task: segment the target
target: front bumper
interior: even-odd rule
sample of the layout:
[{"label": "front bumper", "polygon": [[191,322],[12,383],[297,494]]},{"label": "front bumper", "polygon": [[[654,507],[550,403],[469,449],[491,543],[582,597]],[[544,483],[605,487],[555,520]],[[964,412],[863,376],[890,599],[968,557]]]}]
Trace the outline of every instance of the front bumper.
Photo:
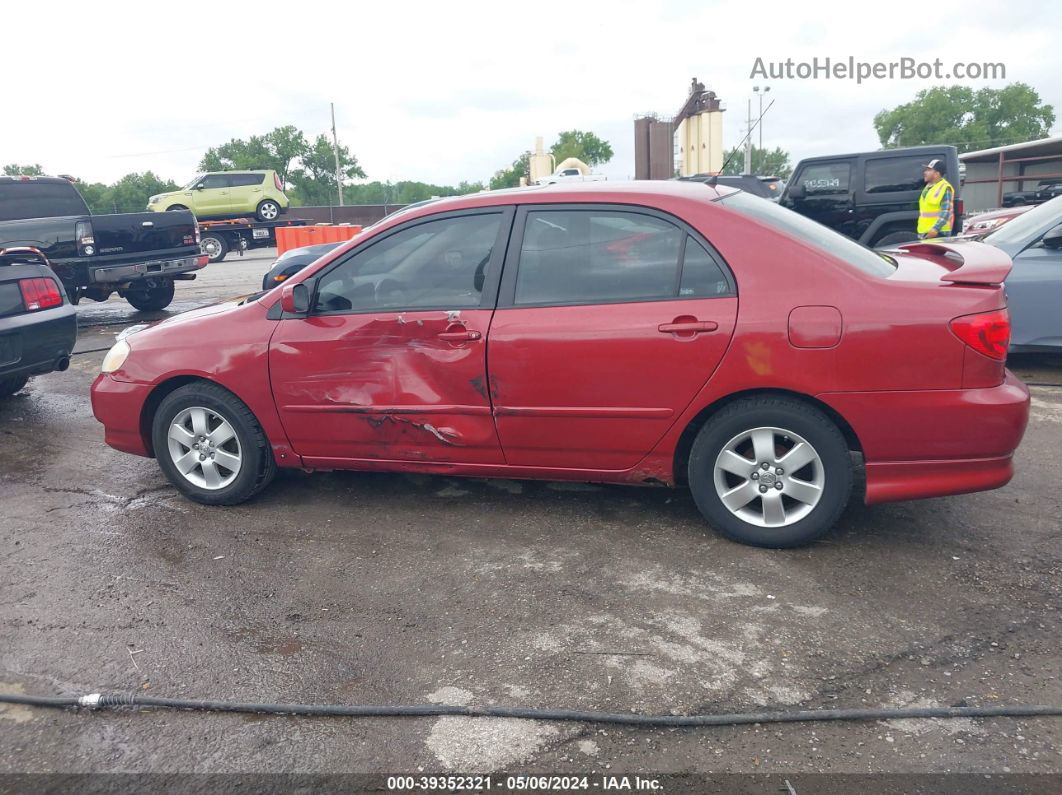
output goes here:
[{"label": "front bumper", "polygon": [[150,431],[141,424],[145,402],[151,391],[152,385],[118,381],[109,374],[101,373],[94,382],[90,390],[93,415],[104,427],[106,444],[121,451],[147,457],[153,456],[150,446]]},{"label": "front bumper", "polygon": [[204,254],[173,259],[154,260],[141,263],[125,264],[94,268],[90,270],[90,278],[92,282],[111,285],[126,282],[138,280],[145,277],[174,275],[200,269],[206,266],[209,260]]},{"label": "front bumper", "polygon": [[979,389],[907,391],[856,393],[829,393],[818,396],[849,422],[862,447],[866,468],[866,503],[872,503],[967,493],[1001,487],[1013,477],[1012,455],[1021,442],[1028,421],[1030,400],[1028,388],[1008,370],[1002,385]]},{"label": "front bumper", "polygon": [[0,376],[42,374],[58,369],[65,369],[76,341],[77,331],[76,308],[68,302],[59,307],[0,318],[0,337],[4,341],[0,348]]}]

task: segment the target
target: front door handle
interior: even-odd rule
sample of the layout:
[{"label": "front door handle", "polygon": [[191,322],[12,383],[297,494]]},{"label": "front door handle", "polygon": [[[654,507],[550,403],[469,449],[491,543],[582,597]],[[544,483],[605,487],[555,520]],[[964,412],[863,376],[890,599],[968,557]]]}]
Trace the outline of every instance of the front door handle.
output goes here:
[{"label": "front door handle", "polygon": [[450,342],[462,342],[480,340],[481,334],[479,331],[462,328],[462,330],[449,330],[442,332],[438,335],[439,339]]},{"label": "front door handle", "polygon": [[714,331],[718,329],[718,323],[711,321],[698,321],[694,319],[676,318],[674,322],[662,324],[658,326],[658,331],[662,333],[685,334],[694,334]]}]

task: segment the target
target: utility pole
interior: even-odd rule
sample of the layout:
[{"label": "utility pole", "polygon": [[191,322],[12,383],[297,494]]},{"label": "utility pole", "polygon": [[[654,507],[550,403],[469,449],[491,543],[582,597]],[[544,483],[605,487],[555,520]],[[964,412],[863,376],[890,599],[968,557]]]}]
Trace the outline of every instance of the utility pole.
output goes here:
[{"label": "utility pole", "polygon": [[763,114],[763,99],[765,94],[770,91],[770,87],[766,86],[761,90],[759,86],[754,86],[753,91],[759,96],[759,115],[758,119],[759,133],[759,145],[758,147],[761,153],[761,158],[763,155],[763,128],[762,124]]},{"label": "utility pole", "polygon": [[339,147],[336,129],[334,107],[334,103],[330,103],[335,161],[335,175],[337,184],[338,200],[338,204],[341,208],[344,205],[342,190],[342,183],[340,167]]},{"label": "utility pole", "polygon": [[742,173],[747,174],[751,173],[751,135],[752,131],[751,106],[751,97],[748,101],[747,114],[747,133],[745,145],[744,160],[744,168]]}]

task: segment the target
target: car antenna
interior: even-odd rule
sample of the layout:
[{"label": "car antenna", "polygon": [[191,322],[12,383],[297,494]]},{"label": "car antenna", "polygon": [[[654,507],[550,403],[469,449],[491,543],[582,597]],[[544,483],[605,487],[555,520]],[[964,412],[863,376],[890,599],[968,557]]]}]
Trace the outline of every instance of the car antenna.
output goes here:
[{"label": "car antenna", "polygon": [[746,135],[733,150],[728,158],[727,158],[719,172],[713,174],[707,184],[714,189],[717,185],[717,179],[725,170],[729,163],[736,154],[739,148],[743,146],[755,130],[762,120],[763,116],[768,112],[776,100],[772,99],[768,105],[756,120],[750,127]]}]

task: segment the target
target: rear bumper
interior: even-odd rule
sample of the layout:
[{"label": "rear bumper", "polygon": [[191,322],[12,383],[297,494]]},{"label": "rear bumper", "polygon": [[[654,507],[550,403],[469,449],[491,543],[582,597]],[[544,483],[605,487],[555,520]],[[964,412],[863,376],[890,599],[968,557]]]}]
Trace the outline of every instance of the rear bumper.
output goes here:
[{"label": "rear bumper", "polygon": [[1012,457],[1023,437],[1029,414],[1029,391],[1020,380],[1007,370],[1004,382],[996,388],[825,394],[818,396],[849,422],[860,441],[866,465],[866,503],[871,503],[957,494],[998,488],[1008,483],[1013,474]]},{"label": "rear bumper", "polygon": [[140,427],[144,404],[151,390],[151,385],[117,381],[108,374],[100,373],[91,387],[91,402],[94,416],[104,427],[106,444],[121,451],[151,458],[152,453],[148,445],[147,429]]},{"label": "rear bumper", "polygon": [[4,338],[0,350],[0,376],[42,374],[58,369],[65,369],[76,341],[77,331],[76,308],[67,302],[61,307],[0,318],[0,338]]},{"label": "rear bumper", "polygon": [[109,266],[90,269],[90,278],[93,283],[114,284],[137,280],[148,277],[171,275],[193,271],[206,266],[208,259],[204,254],[173,259],[153,260],[140,263]]}]

